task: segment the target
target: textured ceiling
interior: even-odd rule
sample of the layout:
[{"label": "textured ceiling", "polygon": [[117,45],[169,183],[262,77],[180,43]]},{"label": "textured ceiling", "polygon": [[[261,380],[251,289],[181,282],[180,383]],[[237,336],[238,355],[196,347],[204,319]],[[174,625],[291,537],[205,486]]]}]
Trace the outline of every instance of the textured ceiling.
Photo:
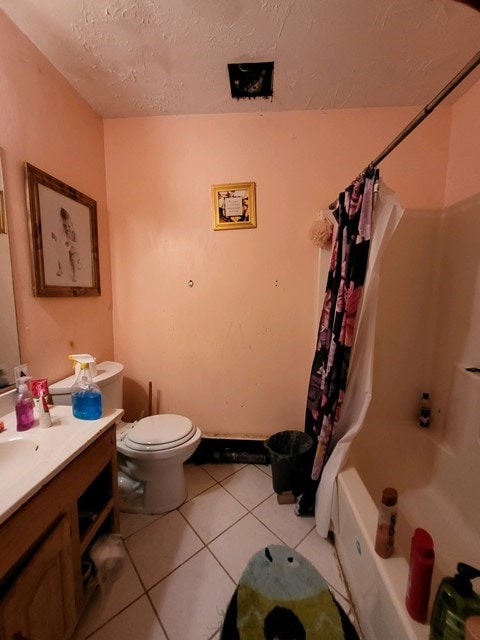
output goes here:
[{"label": "textured ceiling", "polygon": [[[321,109],[422,105],[429,102],[480,48],[480,12],[450,0],[233,0],[0,0],[0,7],[35,44],[97,112],[104,117]],[[271,61],[275,63],[273,100],[260,99],[235,101],[231,98],[227,73],[228,62]],[[480,77],[476,72],[464,88]]]}]

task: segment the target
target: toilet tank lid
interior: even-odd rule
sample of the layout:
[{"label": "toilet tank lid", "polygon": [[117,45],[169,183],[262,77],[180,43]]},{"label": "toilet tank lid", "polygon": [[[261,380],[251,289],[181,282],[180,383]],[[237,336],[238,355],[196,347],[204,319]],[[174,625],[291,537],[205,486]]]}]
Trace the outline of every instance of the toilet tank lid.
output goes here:
[{"label": "toilet tank lid", "polygon": [[[105,385],[105,383],[111,383],[123,374],[123,365],[119,363],[111,361],[104,361],[97,364],[97,375],[93,379],[94,382],[101,387]],[[52,396],[59,395],[69,394],[76,379],[76,374],[72,374],[72,375],[49,385],[49,391]]]}]

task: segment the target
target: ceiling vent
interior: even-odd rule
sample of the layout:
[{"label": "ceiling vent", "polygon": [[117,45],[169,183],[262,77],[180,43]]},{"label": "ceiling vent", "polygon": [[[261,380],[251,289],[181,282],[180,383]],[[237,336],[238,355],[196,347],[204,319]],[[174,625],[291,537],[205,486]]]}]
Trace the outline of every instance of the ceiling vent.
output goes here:
[{"label": "ceiling vent", "polygon": [[262,97],[265,98],[273,98],[273,62],[262,62],[258,63],[240,63],[228,64],[228,70],[230,81],[230,85],[232,98],[238,99],[245,98],[249,99]]}]

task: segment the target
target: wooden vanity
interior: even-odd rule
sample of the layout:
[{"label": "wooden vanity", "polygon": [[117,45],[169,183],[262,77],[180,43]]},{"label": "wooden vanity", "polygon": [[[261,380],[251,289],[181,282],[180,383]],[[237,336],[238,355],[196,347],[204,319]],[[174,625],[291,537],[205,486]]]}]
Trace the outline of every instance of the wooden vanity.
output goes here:
[{"label": "wooden vanity", "polygon": [[75,456],[7,518],[0,526],[0,640],[58,640],[70,637],[94,587],[94,577],[89,578],[82,562],[88,560],[88,548],[101,533],[118,532],[116,448],[115,423],[106,427]]}]

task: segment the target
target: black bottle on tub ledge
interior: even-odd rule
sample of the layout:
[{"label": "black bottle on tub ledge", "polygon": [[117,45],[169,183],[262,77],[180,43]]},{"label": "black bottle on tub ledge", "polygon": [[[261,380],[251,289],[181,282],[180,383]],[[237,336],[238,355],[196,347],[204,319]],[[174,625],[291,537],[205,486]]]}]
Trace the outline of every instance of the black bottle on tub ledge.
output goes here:
[{"label": "black bottle on tub ledge", "polygon": [[420,428],[428,428],[430,425],[431,407],[431,403],[429,393],[425,392],[422,395],[420,412],[419,423]]}]

